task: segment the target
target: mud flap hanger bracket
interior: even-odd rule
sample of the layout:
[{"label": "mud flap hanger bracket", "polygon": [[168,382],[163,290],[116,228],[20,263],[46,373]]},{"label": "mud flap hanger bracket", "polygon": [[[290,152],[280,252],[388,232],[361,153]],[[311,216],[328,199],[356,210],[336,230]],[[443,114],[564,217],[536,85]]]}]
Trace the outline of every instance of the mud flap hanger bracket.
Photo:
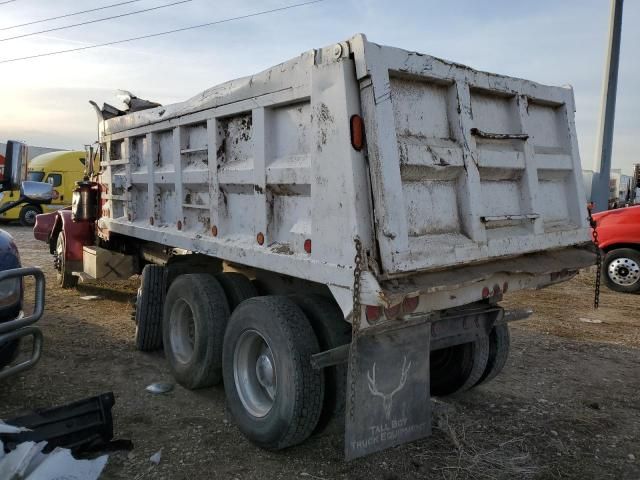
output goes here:
[{"label": "mud flap hanger bracket", "polygon": [[[405,326],[409,328],[413,325],[427,323],[431,324],[430,350],[435,350],[467,341],[471,341],[479,334],[488,332],[492,326],[525,319],[532,315],[533,311],[529,309],[516,309],[505,311],[492,320],[491,325],[487,325],[484,321],[482,328],[478,327],[465,329],[464,321],[455,321],[462,316],[471,314],[471,312],[462,312],[458,315],[444,317],[439,317],[427,314],[423,314],[418,318],[407,321]],[[345,363],[348,361],[350,343],[312,355],[311,362],[313,368],[320,369]],[[363,336],[377,333],[378,328],[374,327],[363,331]],[[484,313],[495,312],[502,309],[485,310]],[[448,323],[455,324],[445,327]],[[467,320],[467,328],[470,325]]]}]

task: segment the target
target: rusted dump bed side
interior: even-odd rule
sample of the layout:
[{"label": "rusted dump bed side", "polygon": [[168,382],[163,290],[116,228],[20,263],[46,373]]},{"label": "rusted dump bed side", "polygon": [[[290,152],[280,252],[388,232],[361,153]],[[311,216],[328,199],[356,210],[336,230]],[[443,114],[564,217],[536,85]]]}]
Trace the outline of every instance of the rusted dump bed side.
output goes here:
[{"label": "rusted dump bed side", "polygon": [[344,43],[344,49],[334,53],[334,46],[309,52],[253,76],[234,80],[212,88],[184,102],[128,114],[100,122],[101,140],[107,151],[102,166],[101,180],[107,191],[98,226],[103,237],[116,233],[218,257],[225,260],[334,286],[348,287],[352,284],[353,238],[359,234],[370,250],[372,245],[370,190],[364,152],[353,150],[350,141],[349,118],[360,113],[360,101],[354,62],[349,56],[348,44]]}]

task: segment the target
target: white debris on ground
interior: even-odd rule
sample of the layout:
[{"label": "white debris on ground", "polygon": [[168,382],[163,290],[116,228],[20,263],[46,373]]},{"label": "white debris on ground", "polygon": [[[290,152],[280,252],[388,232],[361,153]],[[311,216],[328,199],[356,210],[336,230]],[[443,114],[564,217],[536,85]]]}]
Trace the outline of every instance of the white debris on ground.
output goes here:
[{"label": "white debris on ground", "polygon": [[24,427],[19,427],[7,424],[0,420],[0,433],[5,433],[9,434],[18,433],[26,431],[30,430]]},{"label": "white debris on ground", "polygon": [[[46,446],[46,442],[25,442],[20,444],[12,451],[5,454],[3,445],[0,440],[0,479],[23,480],[45,480],[68,479],[97,480],[102,472],[108,460],[108,456],[104,455],[92,460],[78,460],[73,457],[69,449],[57,448],[48,454],[42,453],[42,449]],[[4,428],[9,426],[0,423]]]},{"label": "white debris on ground", "polygon": [[603,321],[598,319],[594,319],[586,318],[581,317],[580,319],[579,317],[579,321],[586,323],[591,323],[598,324],[603,323]]},{"label": "white debris on ground", "polygon": [[157,465],[160,463],[162,454],[162,450],[160,450],[154,454],[150,457],[150,462],[156,465]]},{"label": "white debris on ground", "polygon": [[158,382],[150,384],[146,387],[146,391],[154,394],[158,394],[167,393],[173,390],[174,385],[170,383]]}]

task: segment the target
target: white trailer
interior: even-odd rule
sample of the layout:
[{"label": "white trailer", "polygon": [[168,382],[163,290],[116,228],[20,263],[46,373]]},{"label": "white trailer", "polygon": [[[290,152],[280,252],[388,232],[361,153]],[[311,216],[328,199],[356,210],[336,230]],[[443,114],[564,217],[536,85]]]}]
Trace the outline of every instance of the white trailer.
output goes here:
[{"label": "white trailer", "polygon": [[[194,389],[224,380],[230,411],[248,438],[265,448],[283,448],[301,442],[333,414],[344,415],[346,423],[345,451],[348,459],[430,434],[430,395],[444,395],[468,389],[494,377],[503,368],[508,352],[508,320],[525,316],[523,312],[504,312],[497,303],[507,291],[541,287],[570,278],[582,267],[594,264],[574,121],[573,90],[484,72],[419,53],[374,44],[359,34],[344,42],[308,52],[258,74],[224,83],[181,103],[142,110],[99,122],[103,153],[99,181],[90,188],[100,191],[96,216],[78,193],[75,222],[97,218],[95,244],[85,246],[84,271],[98,271],[94,263],[125,255],[144,272],[136,313],[140,349],[158,348],[161,344],[179,383]],[[57,263],[64,278],[68,230],[62,217],[47,237],[52,246],[62,244]]]}]

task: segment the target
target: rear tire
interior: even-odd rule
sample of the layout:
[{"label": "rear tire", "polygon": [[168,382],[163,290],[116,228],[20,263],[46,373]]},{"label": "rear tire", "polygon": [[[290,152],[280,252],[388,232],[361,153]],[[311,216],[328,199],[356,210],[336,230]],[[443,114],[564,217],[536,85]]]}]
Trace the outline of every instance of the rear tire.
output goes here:
[{"label": "rear tire", "polygon": [[186,254],[184,255],[175,255],[168,260],[166,267],[168,271],[167,276],[167,285],[170,286],[176,278],[181,275],[197,273],[215,275],[221,272],[222,268],[222,263],[207,256],[196,254]]},{"label": "rear tire", "polygon": [[165,297],[167,274],[165,267],[156,265],[146,265],[142,272],[141,285],[137,293],[134,318],[136,323],[135,342],[136,349],[143,351],[153,351],[162,348],[162,330],[163,308]]},{"label": "rear tire", "polygon": [[636,250],[628,248],[620,248],[608,252],[605,257],[602,272],[607,287],[615,291],[625,293],[634,293],[640,291],[640,253]]},{"label": "rear tire", "polygon": [[24,205],[20,211],[19,217],[19,221],[22,226],[31,227],[35,225],[36,216],[42,213],[41,209],[34,205]]},{"label": "rear tire", "polygon": [[176,381],[186,388],[191,389],[203,388],[219,383],[222,379],[222,349],[224,334],[229,317],[229,309],[223,289],[212,275],[199,273],[181,275],[174,280],[166,295],[163,314],[163,340],[165,356]]},{"label": "rear tire", "polygon": [[54,263],[56,269],[56,273],[58,285],[65,289],[73,288],[77,287],[78,279],[79,278],[66,271],[66,240],[63,232],[59,232],[56,242],[56,247]]},{"label": "rear tire", "polygon": [[489,355],[489,336],[483,336],[472,342],[453,346],[430,352],[431,396],[444,396],[462,392],[468,390],[478,383],[486,369]]},{"label": "rear tire", "polygon": [[228,407],[242,433],[250,440],[262,448],[277,450],[298,444],[310,436],[317,424],[321,413],[324,394],[324,377],[322,371],[313,369],[310,362],[310,356],[319,351],[319,344],[308,319],[291,299],[281,296],[266,296],[249,299],[239,305],[231,317],[225,336],[223,358],[223,373]]},{"label": "rear tire", "polygon": [[230,310],[232,313],[239,304],[248,299],[258,296],[258,293],[256,289],[249,279],[243,274],[235,272],[225,272],[216,275],[216,278],[225,292],[229,305]]},{"label": "rear tire", "polygon": [[510,335],[509,328],[507,324],[493,326],[489,336],[489,354],[486,368],[480,379],[476,384],[476,386],[490,381],[496,377],[503,369],[508,359],[510,348]]},{"label": "rear tire", "polygon": [[[295,295],[291,297],[309,320],[317,338],[322,351],[331,349],[351,343],[351,325],[344,320],[344,316],[338,305],[329,298],[315,294],[308,295]],[[325,380],[325,392],[321,417],[316,428],[316,432],[320,432],[330,423],[333,418],[340,419],[344,417],[346,406],[347,376],[348,368],[347,363],[324,368]]]}]

